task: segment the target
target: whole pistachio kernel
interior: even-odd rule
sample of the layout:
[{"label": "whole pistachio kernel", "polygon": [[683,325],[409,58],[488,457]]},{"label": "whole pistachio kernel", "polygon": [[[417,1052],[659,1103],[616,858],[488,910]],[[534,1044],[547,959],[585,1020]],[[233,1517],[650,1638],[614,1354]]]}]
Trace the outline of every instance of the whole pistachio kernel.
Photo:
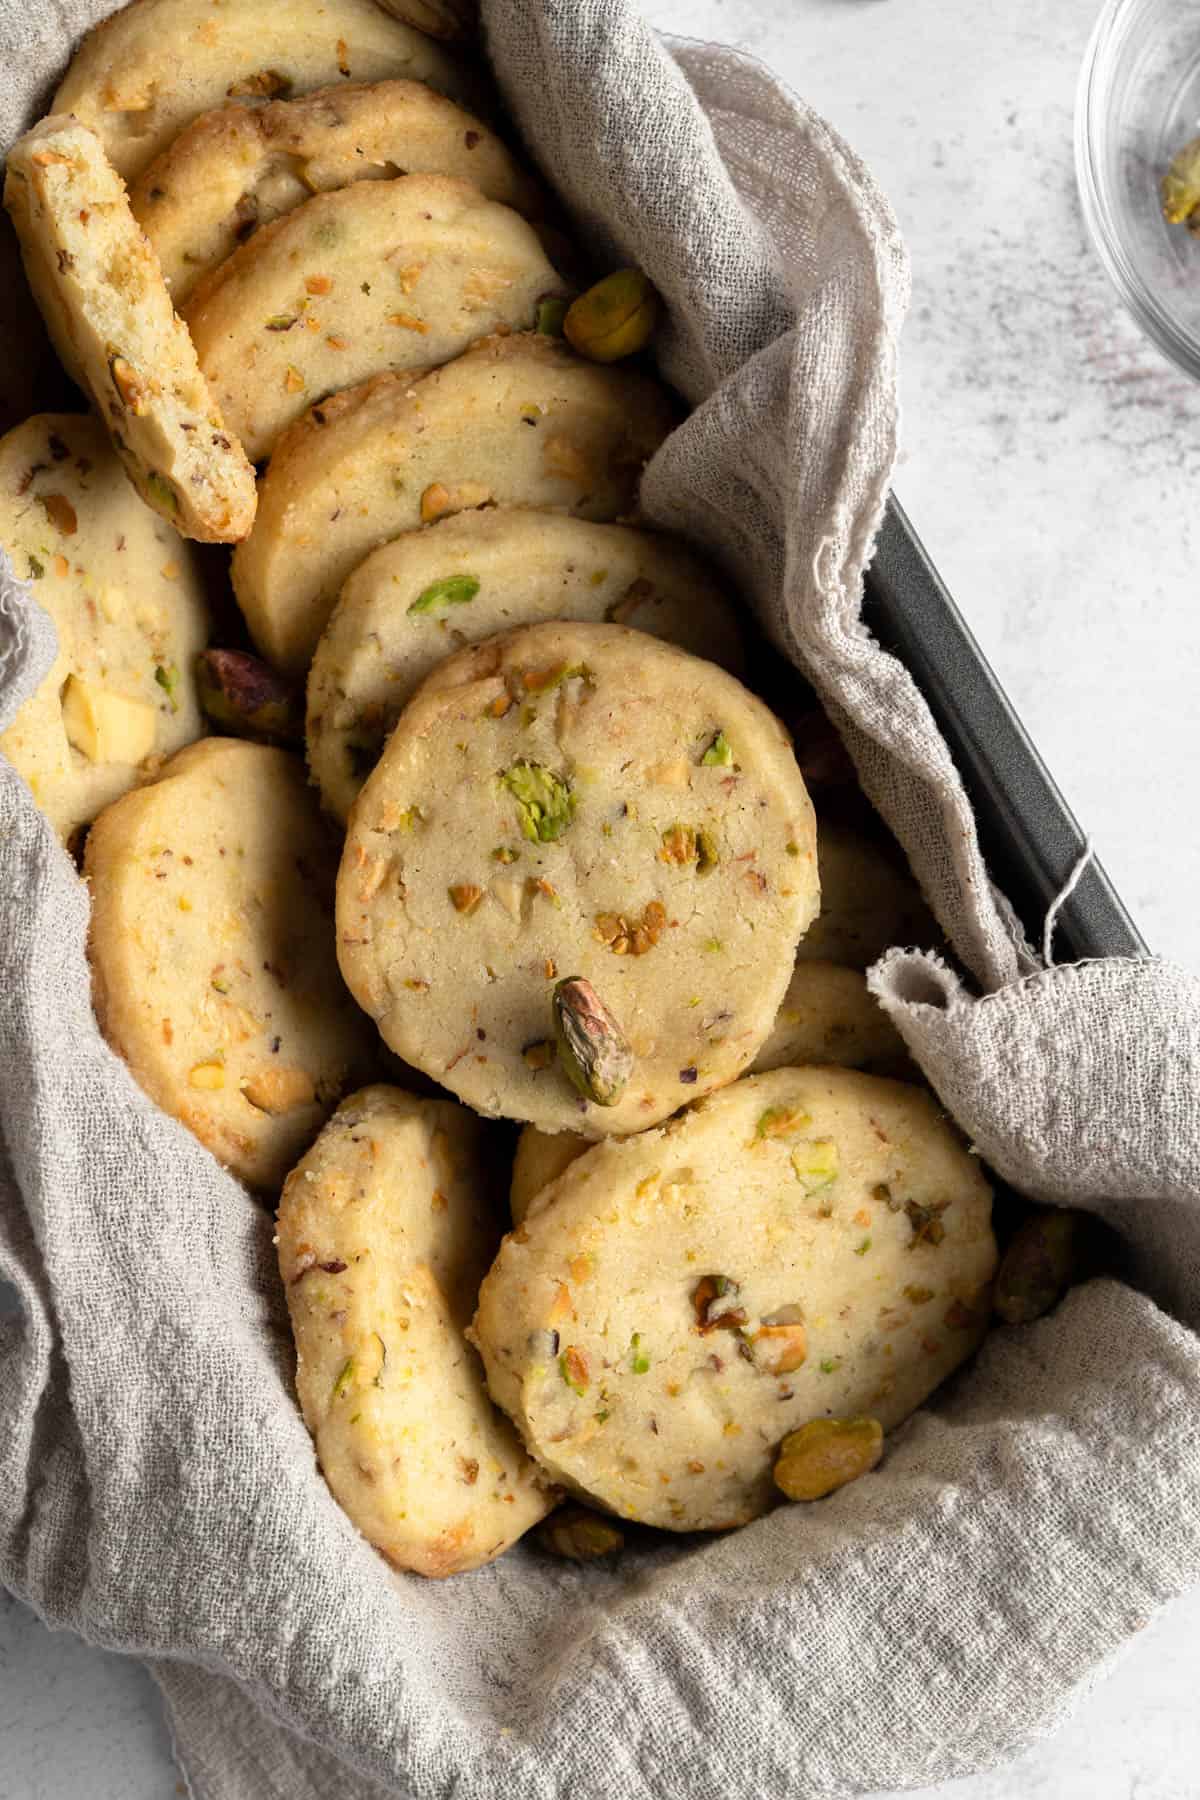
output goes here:
[{"label": "whole pistachio kernel", "polygon": [[567,1505],[557,1509],[538,1526],[535,1536],[540,1548],[552,1555],[578,1562],[595,1560],[621,1550],[624,1545],[623,1534],[614,1522],[578,1505]]},{"label": "whole pistachio kernel", "polygon": [[600,999],[590,982],[578,975],[559,980],[553,994],[554,1024],[560,1062],[569,1080],[585,1099],[606,1107],[617,1104],[635,1068],[631,1045],[614,1016]]},{"label": "whole pistachio kernel", "polygon": [[820,1499],[874,1469],[882,1457],[884,1433],[878,1420],[860,1417],[848,1419],[814,1419],[784,1438],[773,1472],[776,1485],[791,1501],[811,1501]]},{"label": "whole pistachio kernel", "polygon": [[591,360],[606,363],[622,359],[644,349],[653,335],[661,312],[660,298],[646,276],[638,269],[622,269],[606,277],[577,298],[568,309],[563,320],[563,332],[573,349]]},{"label": "whole pistachio kernel", "polygon": [[995,1281],[993,1303],[997,1316],[1007,1324],[1026,1324],[1044,1315],[1058,1302],[1076,1274],[1079,1260],[1080,1215],[1061,1209],[1046,1209],[1036,1212],[1021,1225],[1003,1255]]},{"label": "whole pistachio kernel", "polygon": [[428,613],[448,607],[469,603],[479,594],[481,583],[470,573],[443,578],[428,585],[407,608],[409,616]]},{"label": "whole pistachio kernel", "polygon": [[[304,721],[302,695],[269,665],[248,651],[212,649],[199,653],[195,666],[198,695],[202,709],[212,722],[238,736],[266,742],[302,742]],[[377,752],[372,751],[369,766],[373,766]]]}]

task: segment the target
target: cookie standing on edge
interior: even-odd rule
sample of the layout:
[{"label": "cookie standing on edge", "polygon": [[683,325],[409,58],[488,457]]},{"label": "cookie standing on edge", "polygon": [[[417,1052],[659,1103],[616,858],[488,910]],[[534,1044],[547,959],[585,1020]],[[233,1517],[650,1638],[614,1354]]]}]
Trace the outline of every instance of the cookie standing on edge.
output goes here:
[{"label": "cookie standing on edge", "polygon": [[574,1162],[594,1146],[592,1141],[570,1133],[548,1134],[531,1125],[526,1125],[519,1134],[510,1177],[509,1204],[513,1226],[521,1226],[528,1214],[533,1200]]},{"label": "cookie standing on edge", "polygon": [[478,78],[418,31],[388,15],[371,0],[288,0],[286,7],[266,7],[254,0],[134,0],[89,31],[55,95],[52,111],[72,113],[99,134],[110,161],[126,180],[132,180],[197,115],[230,101],[285,98],[343,80],[364,83],[401,75],[423,81],[468,104],[481,88]]},{"label": "cookie standing on edge", "polygon": [[857,830],[820,822],[818,852],[822,891],[821,911],[798,950],[799,959],[825,962],[859,970],[868,969],[887,949],[896,946],[936,947],[944,938],[897,846],[884,845]]},{"label": "cookie standing on edge", "polygon": [[180,306],[203,276],[226,260],[257,230],[318,194],[400,174],[439,173],[473,181],[485,196],[533,219],[542,216],[545,198],[499,140],[480,120],[419,81],[398,80],[324,88],[299,98],[251,107],[234,103],[197,117],[144,171],[130,190],[131,206],[157,254],[176,305]]},{"label": "cookie standing on edge", "polygon": [[177,754],[154,782],[112,804],[91,827],[84,860],[92,895],[90,951],[95,1009],[103,1033],[151,1098],[190,1129],[234,1173],[256,1188],[275,1189],[345,1091],[373,1069],[373,1034],[340,983],[332,945],[334,847],[298,759],[285,752],[233,739],[208,738]]},{"label": "cookie standing on edge", "polygon": [[[770,1034],[750,1069],[755,1074],[797,1064],[834,1065],[868,1070],[878,1074],[915,1077],[903,1040],[868,988],[859,970],[800,956]],[[818,863],[823,835],[818,830]]]},{"label": "cookie standing on edge", "polygon": [[676,421],[675,403],[658,383],[636,370],[587,365],[555,338],[526,333],[483,340],[445,367],[414,377],[403,372],[382,375],[316,406],[281,437],[260,487],[256,528],[233,555],[234,591],[261,653],[291,675],[304,675],[342,585],[361,560],[383,542],[452,513],[493,504],[559,508],[591,520],[612,520],[634,512],[641,469]]},{"label": "cookie standing on edge", "polygon": [[534,323],[539,299],[563,287],[533,228],[513,210],[486,199],[472,183],[450,176],[423,174],[382,182],[361,182],[314,198],[261,229],[195,289],[183,312],[202,370],[230,427],[256,463],[269,454],[281,433],[315,400],[391,368],[421,371],[452,359],[477,339],[502,328],[526,329]]},{"label": "cookie standing on edge", "polygon": [[407,533],[374,552],[349,577],[318,646],[309,677],[307,735],[309,762],[327,808],[343,820],[407,700],[444,655],[501,630],[551,619],[616,622],[649,632],[740,675],[744,660],[738,624],[729,599],[700,558],[675,538],[548,512],[502,508],[456,514],[420,532]]},{"label": "cookie standing on edge", "polygon": [[929,1095],[918,1088],[838,1069],[795,1069],[747,1078],[709,1097],[662,1129],[594,1147],[561,1175],[547,1204],[507,1237],[483,1287],[471,1335],[484,1357],[490,1390],[550,1475],[626,1517],[669,1529],[723,1529],[746,1523],[774,1503],[771,1468],[782,1437],[812,1419],[870,1415],[891,1431],[972,1351],[986,1330],[996,1249],[990,1223],[991,1194],[983,1173]]},{"label": "cookie standing on edge", "polygon": [[480,1283],[499,1243],[500,1227],[489,1176],[488,1126],[450,1100],[419,1099],[393,1087],[371,1086],[345,1100],[285,1184],[278,1215],[279,1261],[297,1347],[297,1390],[326,1481],[351,1520],[394,1567],[444,1577],[482,1565],[508,1548],[555,1505],[559,1496],[526,1454],[509,1421],[491,1402],[475,1351],[464,1341]]},{"label": "cookie standing on edge", "polygon": [[[819,906],[812,808],[782,728],[766,707],[723,670],[643,634],[617,625],[554,623],[517,630],[458,653],[436,670],[405,711],[353,809],[338,882],[338,954],[347,983],[393,1050],[483,1112],[592,1136],[637,1131],[745,1070],[769,1032],[793,965],[795,945]],[[614,1016],[636,1060],[626,1087],[609,1106],[582,1097],[555,1058],[552,1000],[558,980],[583,975]]]},{"label": "cookie standing on edge", "polygon": [[202,579],[189,547],[134,493],[101,425],[89,415],[37,415],[0,440],[0,539],[19,579],[27,581],[54,622],[59,650],[52,667],[0,739],[0,748],[27,782],[36,800],[64,839],[147,775],[160,761],[204,733],[193,677],[194,658],[207,642],[208,618]]},{"label": "cookie standing on edge", "polygon": [[240,446],[227,430],[202,376],[188,331],[173,311],[155,256],[131,213],[122,181],[107,161],[97,135],[73,119],[59,115],[44,120],[16,143],[8,154],[4,201],[16,228],[29,281],[65,367],[89,390],[138,493],[183,535],[203,541],[235,541],[249,532],[256,505],[254,473]]}]

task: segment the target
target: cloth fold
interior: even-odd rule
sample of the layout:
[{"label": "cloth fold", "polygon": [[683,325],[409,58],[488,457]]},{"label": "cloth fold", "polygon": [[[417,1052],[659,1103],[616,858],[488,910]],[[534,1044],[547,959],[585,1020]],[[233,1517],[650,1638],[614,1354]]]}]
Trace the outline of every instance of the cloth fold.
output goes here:
[{"label": "cloth fold", "polygon": [[[880,1470],[815,1508],[787,1508],[729,1537],[633,1548],[614,1569],[558,1567],[522,1548],[472,1576],[437,1585],[391,1573],[355,1532],[322,1483],[296,1404],[268,1216],[183,1129],[159,1113],[97,1036],[88,1001],[86,893],[14,771],[0,760],[0,1275],[15,1288],[17,1313],[0,1324],[0,1579],[51,1622],[148,1660],[169,1704],[178,1756],[197,1800],[442,1800],[687,1800],[850,1795],[970,1773],[1046,1730],[1153,1609],[1200,1578],[1200,1357],[1196,1155],[1200,1137],[1200,998],[1192,979],[1155,961],[1041,971],[983,867],[968,800],[919,691],[858,621],[861,582],[896,453],[895,342],[908,295],[905,256],[887,203],[837,135],[751,61],[709,46],[660,44],[627,0],[483,0],[490,55],[526,142],[600,254],[644,266],[669,301],[660,365],[695,409],[646,470],[643,499],[651,519],[704,543],[736,579],[774,641],[820,692],[982,998],[933,960],[895,952],[873,974],[876,989],[948,1107],[1001,1174],[1025,1192],[1090,1207],[1123,1236],[1130,1282],[1089,1282],[1037,1326],[1001,1333],[893,1439]],[[62,0],[37,12],[0,0],[0,40],[11,55],[0,115],[5,144],[29,122],[78,30],[108,9],[104,0]],[[6,570],[0,585],[0,718],[32,687],[51,647],[46,618]]]}]

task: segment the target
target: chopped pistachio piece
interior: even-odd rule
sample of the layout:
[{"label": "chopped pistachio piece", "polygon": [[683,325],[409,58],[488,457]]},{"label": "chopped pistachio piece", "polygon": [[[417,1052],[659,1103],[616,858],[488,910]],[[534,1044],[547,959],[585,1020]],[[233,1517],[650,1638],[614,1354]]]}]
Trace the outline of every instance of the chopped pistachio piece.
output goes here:
[{"label": "chopped pistachio piece", "polygon": [[157,665],[155,671],[155,681],[164,690],[170,704],[172,713],[177,713],[179,709],[178,691],[180,680],[180,672],[175,664],[169,665]]},{"label": "chopped pistachio piece", "polygon": [[572,822],[577,801],[567,780],[537,763],[522,761],[513,764],[500,778],[517,803],[519,825],[524,836],[531,841],[551,842],[559,838]]},{"label": "chopped pistachio piece", "polygon": [[733,765],[734,759],[732,749],[722,730],[718,730],[713,739],[700,758],[702,766],[728,767]]},{"label": "chopped pistachio piece", "polygon": [[429,613],[439,609],[465,604],[475,599],[480,590],[481,583],[474,575],[462,574],[443,578],[428,585],[407,608],[408,615]]},{"label": "chopped pistachio piece", "polygon": [[535,329],[541,334],[562,337],[563,325],[570,302],[564,296],[547,296],[538,303],[535,318]]},{"label": "chopped pistachio piece", "polygon": [[624,1537],[616,1523],[578,1505],[566,1505],[556,1510],[539,1525],[535,1534],[539,1546],[549,1554],[577,1562],[590,1561],[615,1553],[624,1547]]},{"label": "chopped pistachio piece", "polygon": [[692,1302],[696,1317],[696,1327],[704,1335],[716,1329],[736,1329],[747,1322],[746,1311],[735,1303],[740,1290],[738,1282],[723,1274],[708,1274],[701,1278],[692,1293]]},{"label": "chopped pistachio piece", "polygon": [[806,1143],[792,1152],[791,1161],[794,1173],[807,1194],[814,1194],[831,1185],[838,1173],[838,1151],[836,1142],[830,1139],[818,1139]]},{"label": "chopped pistachio piece", "polygon": [[554,1024],[560,1062],[573,1085],[588,1100],[605,1107],[617,1104],[634,1070],[634,1053],[617,1020],[587,980],[577,976],[560,979],[553,992]]},{"label": "chopped pistachio piece", "polygon": [[641,1337],[640,1333],[634,1333],[631,1338],[630,1351],[630,1369],[635,1374],[643,1374],[648,1372],[651,1366],[649,1356],[641,1347]]},{"label": "chopped pistachio piece", "polygon": [[760,1140],[791,1135],[811,1124],[811,1115],[801,1109],[785,1104],[780,1104],[766,1108],[757,1121],[755,1135]]},{"label": "chopped pistachio piece", "polygon": [[178,515],[180,508],[179,497],[172,482],[167,477],[154,470],[146,472],[145,483],[147,498],[154,507],[170,516]]},{"label": "chopped pistachio piece", "polygon": [[558,1358],[559,1372],[562,1379],[576,1393],[581,1396],[585,1393],[589,1379],[589,1369],[586,1358],[583,1353],[573,1346],[569,1346]]}]

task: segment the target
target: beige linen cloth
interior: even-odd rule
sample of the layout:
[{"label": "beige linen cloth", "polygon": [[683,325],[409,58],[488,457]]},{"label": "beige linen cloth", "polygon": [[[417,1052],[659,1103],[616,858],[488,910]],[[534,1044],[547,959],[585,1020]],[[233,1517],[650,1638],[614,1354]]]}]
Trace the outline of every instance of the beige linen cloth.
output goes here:
[{"label": "beige linen cloth", "polygon": [[[0,1324],[0,1578],[52,1623],[148,1660],[165,1693],[180,1760],[197,1800],[358,1800],[393,1793],[460,1800],[754,1800],[851,1795],[967,1774],[1046,1731],[1154,1610],[1200,1577],[1200,1029],[1200,983],[1155,960],[1040,969],[989,885],[964,792],[919,693],[857,622],[861,576],[881,514],[896,447],[895,344],[908,293],[905,256],[886,202],[844,143],[760,68],[722,49],[657,42],[629,0],[485,0],[492,60],[527,141],[600,258],[641,264],[668,300],[660,364],[695,409],[647,470],[643,499],[651,517],[702,542],[735,574],[778,643],[824,695],[983,999],[928,957],[894,951],[873,983],[943,1098],[993,1168],[1029,1194],[1068,1200],[1107,1218],[1124,1239],[1128,1282],[1092,1281],[1036,1326],[993,1334],[972,1366],[894,1437],[880,1470],[814,1508],[787,1508],[732,1536],[634,1550],[612,1570],[560,1566],[520,1549],[486,1570],[439,1585],[389,1573],[326,1492],[294,1401],[269,1218],[185,1131],[157,1112],[95,1034],[85,964],[87,895],[16,775],[0,764],[0,1272],[16,1290],[16,1311]],[[9,143],[41,107],[78,31],[106,9],[103,0],[0,0],[0,142]],[[53,636],[26,591],[6,576],[0,598],[0,724],[49,663]]]}]

